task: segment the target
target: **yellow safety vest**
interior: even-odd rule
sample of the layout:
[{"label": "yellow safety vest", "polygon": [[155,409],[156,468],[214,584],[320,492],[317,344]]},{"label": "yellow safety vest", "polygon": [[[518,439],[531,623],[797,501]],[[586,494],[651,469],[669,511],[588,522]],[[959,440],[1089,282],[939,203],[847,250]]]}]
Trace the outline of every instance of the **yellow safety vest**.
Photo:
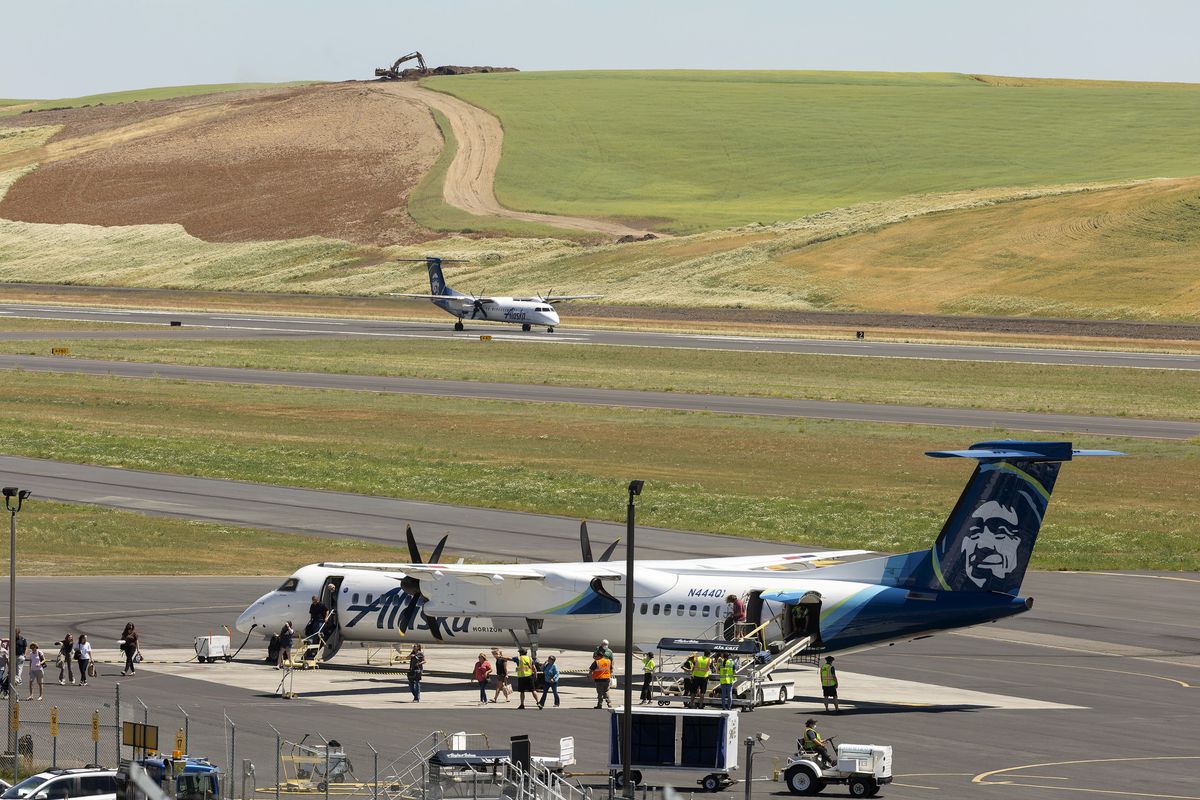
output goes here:
[{"label": "yellow safety vest", "polygon": [[819,746],[820,739],[820,735],[815,728],[809,727],[805,729],[805,734],[803,738],[804,745],[804,749],[815,749],[815,747]]},{"label": "yellow safety vest", "polygon": [[834,673],[833,665],[824,662],[820,667],[821,683],[822,687],[834,687],[838,685],[837,679]]},{"label": "yellow safety vest", "polygon": [[735,672],[733,662],[726,660],[721,666],[719,670],[721,684],[733,684],[735,681]]},{"label": "yellow safety vest", "polygon": [[694,659],[692,674],[693,678],[705,678],[709,677],[710,673],[709,665],[710,659],[702,656]]},{"label": "yellow safety vest", "polygon": [[522,655],[518,657],[517,673],[518,677],[530,677],[533,673],[531,657],[527,655]]},{"label": "yellow safety vest", "polygon": [[643,662],[643,669],[645,673],[649,673],[653,672],[655,668],[655,664],[653,658],[646,658]]}]

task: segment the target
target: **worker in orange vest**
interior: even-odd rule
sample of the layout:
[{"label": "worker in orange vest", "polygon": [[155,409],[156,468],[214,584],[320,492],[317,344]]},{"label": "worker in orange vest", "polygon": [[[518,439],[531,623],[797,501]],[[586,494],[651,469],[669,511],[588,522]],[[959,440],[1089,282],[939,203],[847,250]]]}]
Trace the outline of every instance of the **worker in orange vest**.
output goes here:
[{"label": "worker in orange vest", "polygon": [[606,657],[603,651],[597,650],[594,654],[594,660],[590,666],[589,674],[595,684],[597,695],[597,704],[595,708],[600,709],[604,705],[612,708],[608,695],[612,670],[612,661]]}]

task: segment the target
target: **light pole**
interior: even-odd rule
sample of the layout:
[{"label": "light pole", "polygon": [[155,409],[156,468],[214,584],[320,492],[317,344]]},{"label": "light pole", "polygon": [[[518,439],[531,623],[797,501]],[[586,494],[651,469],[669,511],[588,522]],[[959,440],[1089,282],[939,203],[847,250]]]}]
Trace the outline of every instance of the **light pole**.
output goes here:
[{"label": "light pole", "polygon": [[12,756],[12,772],[14,784],[18,782],[17,732],[13,727],[14,707],[17,701],[17,689],[14,680],[17,659],[15,651],[16,555],[16,515],[21,509],[24,501],[32,492],[14,487],[4,487],[2,491],[5,501],[5,507],[10,515],[10,566],[9,581],[10,587],[9,640],[8,666],[9,686],[7,709],[7,740]]},{"label": "light pole", "polygon": [[640,496],[645,481],[635,480],[628,485],[626,582],[625,611],[624,696],[624,706],[622,718],[622,733],[621,737],[623,774],[625,793],[631,800],[635,795],[631,775],[632,697],[633,654],[634,636],[634,612],[635,498]]}]

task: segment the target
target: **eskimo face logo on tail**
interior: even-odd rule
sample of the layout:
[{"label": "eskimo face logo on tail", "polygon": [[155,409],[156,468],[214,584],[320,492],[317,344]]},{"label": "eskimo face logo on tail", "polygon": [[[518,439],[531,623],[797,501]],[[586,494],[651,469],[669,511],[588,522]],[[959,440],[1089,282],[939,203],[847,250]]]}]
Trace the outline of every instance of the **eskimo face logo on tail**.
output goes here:
[{"label": "eskimo face logo on tail", "polygon": [[1016,510],[990,499],[978,507],[971,516],[968,532],[962,541],[961,550],[963,556],[966,577],[980,589],[985,589],[989,582],[1003,583],[1018,566],[1018,553],[1021,543],[1019,518]]}]

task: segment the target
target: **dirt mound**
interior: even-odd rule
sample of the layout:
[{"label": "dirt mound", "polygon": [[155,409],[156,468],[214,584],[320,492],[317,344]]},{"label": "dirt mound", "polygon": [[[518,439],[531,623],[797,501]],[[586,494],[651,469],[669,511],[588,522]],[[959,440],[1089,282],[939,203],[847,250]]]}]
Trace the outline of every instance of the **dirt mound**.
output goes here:
[{"label": "dirt mound", "polygon": [[[23,124],[63,124],[64,128],[47,147],[39,168],[16,183],[0,203],[0,217],[22,221],[113,226],[149,223],[181,223],[190,234],[211,241],[245,241],[322,236],[379,245],[420,242],[437,237],[412,221],[405,209],[406,196],[431,166],[441,149],[441,137],[425,105],[383,84],[360,85],[351,83],[217,94],[173,100],[38,113]],[[170,124],[181,113],[188,124]]]},{"label": "dirt mound", "polygon": [[445,65],[432,68],[426,71],[415,68],[402,70],[398,73],[400,80],[415,80],[432,75],[455,75],[485,73],[501,73],[518,72],[518,68],[506,67]]}]

